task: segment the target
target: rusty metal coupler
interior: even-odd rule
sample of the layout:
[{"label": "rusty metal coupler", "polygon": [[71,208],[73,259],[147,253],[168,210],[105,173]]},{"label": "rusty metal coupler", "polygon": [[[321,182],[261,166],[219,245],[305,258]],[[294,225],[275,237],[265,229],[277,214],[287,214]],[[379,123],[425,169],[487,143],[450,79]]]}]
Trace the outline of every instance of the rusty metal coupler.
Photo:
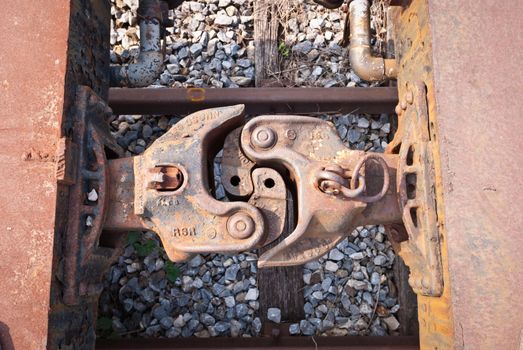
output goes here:
[{"label": "rusty metal coupler", "polygon": [[[259,257],[259,267],[298,265],[322,256],[358,226],[374,224],[402,224],[402,212],[396,188],[396,178],[399,156],[395,154],[382,154],[351,150],[344,145],[332,124],[316,118],[290,115],[258,116],[245,123],[243,104],[200,111],[185,118],[158,139],[139,157],[108,160],[109,186],[108,210],[104,226],[106,231],[149,230],[158,234],[169,257],[174,261],[182,261],[197,253],[224,252],[238,252],[262,247],[281,238],[291,197],[295,203],[293,217],[297,218],[293,232]],[[221,179],[229,200],[221,201],[213,197],[214,187],[213,160],[222,147]]]}]

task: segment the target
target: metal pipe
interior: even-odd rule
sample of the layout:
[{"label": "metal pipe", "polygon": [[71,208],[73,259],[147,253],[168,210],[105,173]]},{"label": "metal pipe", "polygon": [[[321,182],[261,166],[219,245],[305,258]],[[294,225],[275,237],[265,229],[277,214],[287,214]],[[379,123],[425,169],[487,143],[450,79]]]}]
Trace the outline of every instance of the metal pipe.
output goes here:
[{"label": "metal pipe", "polygon": [[370,12],[368,0],[353,0],[349,6],[350,37],[349,56],[349,60],[352,68],[361,79],[368,81],[376,81],[397,78],[397,68],[395,59],[385,59],[381,57],[372,56],[370,41]]},{"label": "metal pipe", "polygon": [[157,114],[180,115],[191,113],[202,109],[230,105],[245,104],[247,114],[278,113],[296,114],[303,113],[369,113],[373,114],[386,113],[393,113],[395,106],[398,102],[397,88],[393,87],[349,88],[252,88],[230,89],[176,88],[146,89],[135,89],[111,88],[109,92],[109,104],[115,114]]},{"label": "metal pipe", "polygon": [[163,20],[161,4],[160,0],[140,0],[140,6],[138,10],[139,17],[140,39],[140,53],[135,63],[124,65],[111,65],[110,80],[110,86],[131,87],[144,87],[152,84],[164,70],[164,55],[161,44],[161,34],[162,30],[161,25]]}]

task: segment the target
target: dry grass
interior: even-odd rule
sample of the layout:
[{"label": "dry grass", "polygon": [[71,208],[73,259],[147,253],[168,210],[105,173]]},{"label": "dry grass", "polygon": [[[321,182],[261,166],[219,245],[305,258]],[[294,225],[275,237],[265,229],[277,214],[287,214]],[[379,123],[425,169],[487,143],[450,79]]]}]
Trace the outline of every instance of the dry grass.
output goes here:
[{"label": "dry grass", "polygon": [[373,47],[376,53],[383,55],[385,54],[386,46],[386,37],[387,33],[386,29],[387,27],[386,8],[390,5],[391,0],[374,0],[370,8],[371,14],[371,27],[374,31],[375,42]]}]

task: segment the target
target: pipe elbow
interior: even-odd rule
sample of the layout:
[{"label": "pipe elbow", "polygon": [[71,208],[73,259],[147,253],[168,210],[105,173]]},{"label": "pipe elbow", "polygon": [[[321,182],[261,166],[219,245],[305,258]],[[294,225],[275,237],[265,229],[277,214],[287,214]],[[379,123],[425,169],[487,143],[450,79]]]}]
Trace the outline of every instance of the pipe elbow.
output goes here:
[{"label": "pipe elbow", "polygon": [[380,57],[376,57],[372,56],[370,51],[370,47],[366,46],[354,46],[349,48],[349,60],[351,67],[358,76],[362,79],[368,81],[376,81],[383,80],[387,78],[385,74],[385,66],[384,59]]},{"label": "pipe elbow", "polygon": [[163,18],[162,11],[162,3],[158,0],[140,0],[139,13],[141,17],[139,26],[140,28],[140,53],[135,63],[124,65],[115,65],[110,67],[110,85],[120,87],[146,87],[155,82],[164,69],[164,56],[161,43],[162,37],[162,22]]},{"label": "pipe elbow", "polygon": [[138,62],[122,66],[119,65],[111,66],[111,86],[124,87],[146,87],[154,83],[158,77],[163,71],[164,67],[163,63],[164,59],[162,52],[154,51],[149,51],[147,52],[141,52],[138,57],[137,61]]},{"label": "pipe elbow", "polygon": [[354,72],[362,79],[368,81],[379,81],[394,78],[396,78],[397,74],[396,63],[394,59],[386,59],[377,56],[373,56],[370,45],[370,21],[369,0],[355,0],[350,3],[349,12],[350,34],[349,61]]}]

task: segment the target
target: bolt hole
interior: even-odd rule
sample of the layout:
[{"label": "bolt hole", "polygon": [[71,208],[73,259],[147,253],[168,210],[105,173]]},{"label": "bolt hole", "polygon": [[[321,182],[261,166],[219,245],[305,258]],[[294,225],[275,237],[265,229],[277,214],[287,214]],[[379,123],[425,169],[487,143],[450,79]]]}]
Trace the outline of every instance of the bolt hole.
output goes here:
[{"label": "bolt hole", "polygon": [[411,145],[408,150],[408,151],[406,159],[406,163],[409,167],[410,166],[414,164],[414,149],[412,145]]},{"label": "bolt hole", "polygon": [[273,188],[275,185],[275,181],[271,178],[267,178],[269,179],[264,180],[264,183],[265,187],[269,188]]},{"label": "bolt hole", "polygon": [[410,199],[415,199],[416,197],[417,174],[407,174],[406,177],[406,182],[407,198]]},{"label": "bolt hole", "polygon": [[185,180],[182,172],[178,167],[169,165],[163,166],[157,166],[155,171],[163,174],[163,181],[154,183],[153,186],[157,191],[164,192],[173,191],[177,190],[182,187]]},{"label": "bolt hole", "polygon": [[238,187],[241,181],[240,177],[238,176],[232,176],[230,180],[230,184],[235,187]]},{"label": "bolt hole", "polygon": [[410,210],[410,215],[415,228],[419,227],[418,226],[418,221],[417,212],[417,208],[413,207],[411,207]]}]

